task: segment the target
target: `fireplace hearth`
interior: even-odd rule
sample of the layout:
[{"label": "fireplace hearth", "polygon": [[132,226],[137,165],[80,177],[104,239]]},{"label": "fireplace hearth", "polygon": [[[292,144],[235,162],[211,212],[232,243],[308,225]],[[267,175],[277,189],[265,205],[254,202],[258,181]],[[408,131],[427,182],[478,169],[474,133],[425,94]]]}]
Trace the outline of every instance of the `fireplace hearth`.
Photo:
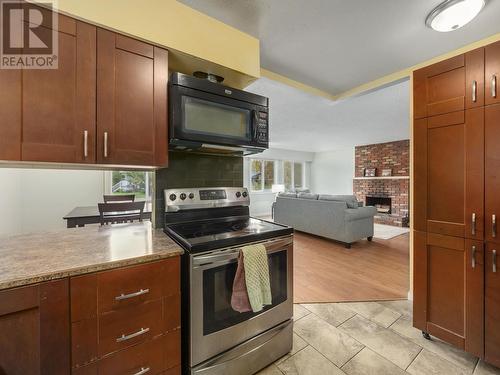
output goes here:
[{"label": "fireplace hearth", "polygon": [[368,206],[374,206],[377,210],[378,213],[383,214],[391,214],[392,210],[391,199],[390,197],[370,196],[366,196],[365,199],[365,205]]}]

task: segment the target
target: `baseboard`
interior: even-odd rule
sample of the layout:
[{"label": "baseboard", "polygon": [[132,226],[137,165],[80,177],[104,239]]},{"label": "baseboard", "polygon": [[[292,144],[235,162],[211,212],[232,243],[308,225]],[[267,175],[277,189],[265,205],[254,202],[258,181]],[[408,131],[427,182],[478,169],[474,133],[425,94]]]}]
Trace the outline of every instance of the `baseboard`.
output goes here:
[{"label": "baseboard", "polygon": [[412,291],[408,291],[407,297],[409,301],[413,301],[413,295]]}]

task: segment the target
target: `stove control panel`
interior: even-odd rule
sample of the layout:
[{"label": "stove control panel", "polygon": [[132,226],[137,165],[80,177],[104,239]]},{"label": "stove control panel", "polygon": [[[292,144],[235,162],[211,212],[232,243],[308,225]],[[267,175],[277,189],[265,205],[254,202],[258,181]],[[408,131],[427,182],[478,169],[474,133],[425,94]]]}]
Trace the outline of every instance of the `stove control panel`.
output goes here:
[{"label": "stove control panel", "polygon": [[247,189],[242,187],[215,187],[213,188],[190,188],[168,189],[164,190],[165,204],[165,212],[174,212],[182,210],[235,206],[247,206],[251,203]]}]

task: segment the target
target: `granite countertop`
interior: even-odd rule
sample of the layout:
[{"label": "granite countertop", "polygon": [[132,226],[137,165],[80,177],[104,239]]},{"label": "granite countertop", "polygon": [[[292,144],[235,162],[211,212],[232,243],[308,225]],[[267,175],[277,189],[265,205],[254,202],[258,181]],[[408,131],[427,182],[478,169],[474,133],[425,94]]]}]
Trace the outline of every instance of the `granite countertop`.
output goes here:
[{"label": "granite countertop", "polygon": [[183,249],[179,246],[160,229],[153,229],[150,222],[119,224],[100,227],[91,225],[86,227],[66,229],[60,231],[0,237],[0,290],[50,280],[137,264],[179,255],[183,254]]}]

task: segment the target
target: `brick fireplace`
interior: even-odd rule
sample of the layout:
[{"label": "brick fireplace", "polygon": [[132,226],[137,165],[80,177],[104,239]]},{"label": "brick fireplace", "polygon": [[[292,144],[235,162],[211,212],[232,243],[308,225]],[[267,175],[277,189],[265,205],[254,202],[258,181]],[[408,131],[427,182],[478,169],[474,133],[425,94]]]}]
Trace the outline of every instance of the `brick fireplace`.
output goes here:
[{"label": "brick fireplace", "polygon": [[[359,146],[355,147],[355,177],[353,181],[353,191],[359,201],[377,207],[376,223],[386,224],[396,226],[409,226],[409,139],[387,143]],[[365,177],[365,169],[372,169],[376,168],[375,176]],[[382,176],[382,170],[391,169],[391,176]]]}]

